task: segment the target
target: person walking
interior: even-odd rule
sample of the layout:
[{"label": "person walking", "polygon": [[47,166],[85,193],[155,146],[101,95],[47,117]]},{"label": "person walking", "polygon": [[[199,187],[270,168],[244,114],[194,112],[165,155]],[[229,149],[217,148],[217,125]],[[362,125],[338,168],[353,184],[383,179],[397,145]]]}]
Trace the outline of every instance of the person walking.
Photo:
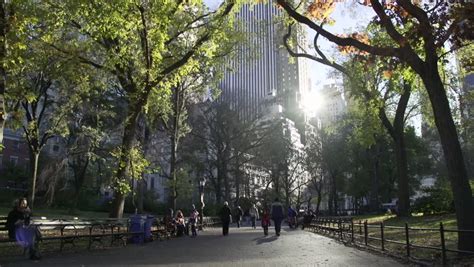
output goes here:
[{"label": "person walking", "polygon": [[295,210],[290,205],[288,208],[288,223],[290,228],[297,228],[297,219],[296,221],[297,214]]},{"label": "person walking", "polygon": [[185,233],[185,223],[184,216],[181,210],[178,210],[176,213],[176,217],[175,221],[176,225],[177,235],[179,237],[184,235]]},{"label": "person walking", "polygon": [[237,228],[240,228],[240,223],[243,215],[243,211],[241,207],[239,206],[237,206],[235,214],[236,224],[237,222]]},{"label": "person walking", "polygon": [[192,210],[189,219],[189,223],[191,228],[192,236],[192,237],[196,237],[197,236],[197,232],[196,227],[199,213],[195,207],[194,203],[192,206]]},{"label": "person walking", "polygon": [[257,208],[255,204],[254,204],[250,207],[249,212],[249,214],[251,218],[252,227],[255,229],[256,229],[256,220],[260,219],[259,218],[259,213]]},{"label": "person walking", "polygon": [[41,258],[37,247],[37,241],[36,239],[40,237],[40,233],[36,227],[30,224],[31,212],[26,198],[21,198],[16,201],[15,202],[13,210],[10,211],[7,218],[6,225],[8,232],[9,239],[16,242],[25,248],[29,250],[29,256],[31,260],[38,260]]},{"label": "person walking", "polygon": [[281,227],[281,223],[284,218],[284,212],[283,205],[280,203],[278,198],[275,198],[275,199],[271,206],[271,217],[274,222],[276,235],[279,236],[280,236]]},{"label": "person walking", "polygon": [[264,235],[267,236],[268,234],[268,229],[271,224],[270,219],[270,215],[267,208],[263,212],[262,218],[261,221],[262,227],[264,231]]},{"label": "person walking", "polygon": [[220,211],[220,216],[222,223],[223,231],[223,235],[226,236],[228,235],[229,231],[229,225],[231,221],[231,215],[232,217],[231,211],[228,205],[228,203],[229,202],[225,201],[223,206]]}]

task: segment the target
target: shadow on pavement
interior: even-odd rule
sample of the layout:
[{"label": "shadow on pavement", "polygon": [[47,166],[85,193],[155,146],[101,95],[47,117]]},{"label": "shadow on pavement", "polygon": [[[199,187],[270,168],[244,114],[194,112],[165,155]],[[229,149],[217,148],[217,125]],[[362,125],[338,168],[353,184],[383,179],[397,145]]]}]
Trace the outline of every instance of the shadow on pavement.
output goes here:
[{"label": "shadow on pavement", "polygon": [[258,245],[265,243],[271,242],[277,240],[278,238],[278,236],[272,236],[268,237],[262,237],[256,238],[253,240],[257,242],[255,243]]}]

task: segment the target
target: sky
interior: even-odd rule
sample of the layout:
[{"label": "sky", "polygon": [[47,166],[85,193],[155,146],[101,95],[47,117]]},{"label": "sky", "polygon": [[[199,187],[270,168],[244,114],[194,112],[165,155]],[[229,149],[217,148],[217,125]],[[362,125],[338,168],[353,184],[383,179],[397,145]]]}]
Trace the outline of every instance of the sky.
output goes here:
[{"label": "sky", "polygon": [[[335,22],[332,26],[328,25],[324,28],[332,33],[340,34],[357,32],[364,28],[373,17],[375,14],[372,8],[361,5],[352,0],[338,3],[331,17]],[[325,85],[340,81],[331,77],[330,73],[334,71],[333,69],[314,61],[309,60],[309,73],[311,81],[311,91],[308,96],[305,96],[308,106],[315,110],[307,110],[307,112],[314,113],[318,112],[318,107],[324,105],[324,100],[319,96],[318,91]],[[334,45],[323,39],[325,38],[320,38],[319,43],[321,49],[329,59],[332,56],[336,57],[338,54],[337,50]],[[205,4],[214,9],[218,7],[222,0],[204,0]],[[420,129],[420,120],[417,116],[411,122],[415,127],[417,134],[421,134]],[[312,46],[312,44],[315,33],[308,28],[308,41]]]},{"label": "sky", "polygon": [[[326,26],[325,28],[332,32],[340,34],[345,33],[351,33],[357,31],[357,29],[367,24],[374,14],[371,8],[365,7],[355,3],[355,1],[349,1],[338,3],[335,10],[331,16],[336,22],[333,26]],[[309,68],[311,79],[313,89],[317,90],[321,89],[323,85],[335,81],[332,79],[326,77],[331,73],[332,69],[313,61],[309,62],[310,67]],[[334,54],[335,48],[321,37],[319,42],[320,46],[327,56]],[[218,7],[222,0],[204,0],[205,4],[214,9]],[[314,36],[313,31],[308,31],[308,41],[312,44]]]},{"label": "sky", "polygon": [[[374,14],[372,9],[355,3],[355,1],[347,1],[347,3],[342,2],[337,4],[336,8],[330,17],[336,22],[332,26],[328,25],[324,27],[327,30],[332,33],[341,34],[346,34],[360,31],[364,27],[366,26]],[[316,62],[312,61],[310,67],[311,78],[313,87],[320,89],[325,84],[333,82],[335,80],[327,77],[333,69]],[[338,54],[339,54],[334,45],[330,43],[323,38],[320,37],[318,43],[327,57],[331,58],[333,56],[337,59]],[[315,32],[309,29],[308,34],[308,40],[312,46],[312,44]]]}]

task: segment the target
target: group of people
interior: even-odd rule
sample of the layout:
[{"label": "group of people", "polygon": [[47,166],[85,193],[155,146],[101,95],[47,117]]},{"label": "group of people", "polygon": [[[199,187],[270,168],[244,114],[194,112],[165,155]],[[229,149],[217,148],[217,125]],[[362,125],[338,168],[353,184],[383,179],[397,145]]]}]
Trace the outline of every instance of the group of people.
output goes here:
[{"label": "group of people", "polygon": [[[270,210],[266,208],[263,211],[261,221],[261,225],[264,231],[264,235],[268,235],[268,229],[271,224],[270,218],[274,223],[276,236],[280,236],[281,228],[281,224],[285,217],[284,209],[282,204],[277,197],[272,204]],[[231,210],[227,201],[225,201],[224,205],[220,211],[220,217],[222,222],[223,232],[224,236],[228,235],[229,231],[229,226],[232,221],[232,214]],[[259,218],[259,211],[254,203],[249,209],[249,213],[253,229],[256,229],[256,222]],[[235,216],[236,223],[238,228],[240,228],[240,221],[243,215],[243,212],[240,206],[237,206]]]},{"label": "group of people", "polygon": [[170,209],[170,215],[165,217],[165,224],[169,231],[179,237],[184,235],[188,235],[189,228],[191,228],[191,237],[197,237],[197,226],[199,213],[193,203],[192,208],[189,217],[188,222],[185,221],[184,215],[181,210],[177,210],[175,218],[173,215],[173,211],[174,210]]}]

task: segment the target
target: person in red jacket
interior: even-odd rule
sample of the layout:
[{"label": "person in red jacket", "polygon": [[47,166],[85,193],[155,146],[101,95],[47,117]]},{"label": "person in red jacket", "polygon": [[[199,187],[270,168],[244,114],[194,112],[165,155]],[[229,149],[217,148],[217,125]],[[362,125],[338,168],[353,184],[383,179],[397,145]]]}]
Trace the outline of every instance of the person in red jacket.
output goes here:
[{"label": "person in red jacket", "polygon": [[268,229],[271,224],[270,219],[270,215],[268,209],[264,209],[263,214],[261,219],[261,223],[264,230],[264,235],[267,236],[268,234]]}]

